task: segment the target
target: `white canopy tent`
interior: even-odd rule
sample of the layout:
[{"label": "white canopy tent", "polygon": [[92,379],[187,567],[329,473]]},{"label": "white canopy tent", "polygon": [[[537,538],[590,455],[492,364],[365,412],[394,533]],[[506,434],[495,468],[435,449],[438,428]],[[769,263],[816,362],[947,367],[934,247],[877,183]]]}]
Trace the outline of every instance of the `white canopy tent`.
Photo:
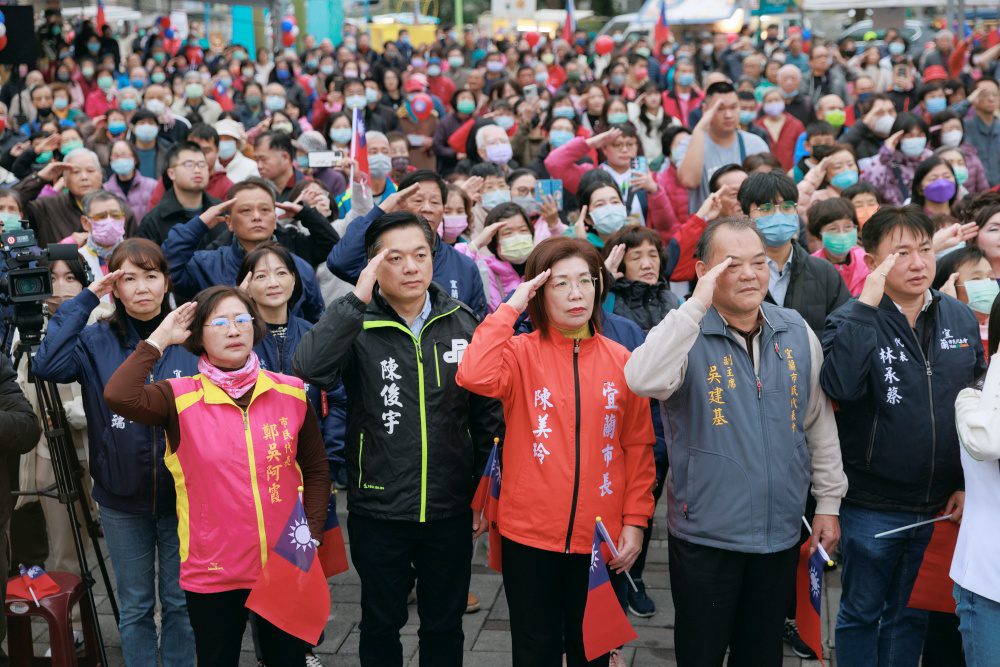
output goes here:
[{"label": "white canopy tent", "polygon": [[[666,14],[668,24],[673,25],[704,24],[713,23],[731,18],[737,11],[740,3],[735,0],[666,0]],[[658,20],[661,6],[660,0],[647,0],[637,13],[638,22],[654,24]]]}]

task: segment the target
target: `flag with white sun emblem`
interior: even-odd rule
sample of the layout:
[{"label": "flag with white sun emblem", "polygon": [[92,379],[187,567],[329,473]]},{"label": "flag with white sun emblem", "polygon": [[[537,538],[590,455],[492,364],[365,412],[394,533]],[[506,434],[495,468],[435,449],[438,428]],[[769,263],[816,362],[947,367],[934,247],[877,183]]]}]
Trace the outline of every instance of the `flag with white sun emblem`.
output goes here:
[{"label": "flag with white sun emblem", "polygon": [[796,586],[797,601],[796,608],[796,619],[800,637],[819,657],[819,662],[823,664],[822,656],[821,607],[823,575],[825,562],[818,550],[810,556],[809,553],[810,541],[808,540],[801,546]]},{"label": "flag with white sun emblem", "polygon": [[267,561],[250,593],[245,606],[287,633],[316,645],[325,626],[330,612],[330,595],[326,580],[316,555],[316,550],[301,501],[297,499],[288,520],[269,550]]}]

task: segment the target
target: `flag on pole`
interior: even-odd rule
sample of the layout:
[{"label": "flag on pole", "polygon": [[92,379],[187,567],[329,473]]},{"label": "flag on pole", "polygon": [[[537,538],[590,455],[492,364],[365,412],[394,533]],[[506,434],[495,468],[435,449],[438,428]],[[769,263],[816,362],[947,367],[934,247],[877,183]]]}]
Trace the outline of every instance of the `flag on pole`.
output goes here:
[{"label": "flag on pole", "polygon": [[96,24],[96,28],[99,34],[107,24],[105,13],[103,0],[97,0]]},{"label": "flag on pole", "polygon": [[908,607],[918,609],[943,612],[951,614],[955,614],[956,604],[952,593],[954,584],[950,578],[950,568],[957,542],[959,526],[951,521],[940,521],[934,524],[934,531],[926,550],[908,602]]},{"label": "flag on pole", "polygon": [[11,577],[7,582],[6,594],[8,598],[14,597],[37,602],[60,591],[60,586],[41,567],[36,565],[26,569],[22,563],[19,567],[19,577]]},{"label": "flag on pole", "polygon": [[821,605],[823,574],[826,562],[819,549],[810,556],[809,551],[811,540],[807,540],[800,549],[799,564],[796,580],[796,621],[801,639],[813,650],[822,665]]},{"label": "flag on pole", "polygon": [[370,182],[370,172],[369,168],[366,144],[366,129],[362,111],[361,109],[355,107],[352,120],[352,138],[350,150],[350,156],[357,164],[360,171],[367,177],[366,182]]},{"label": "flag on pole", "polygon": [[486,463],[471,504],[474,513],[489,522],[487,529],[489,536],[489,566],[497,572],[501,572],[501,540],[497,525],[498,509],[500,495],[501,479],[499,444],[499,438],[494,438],[494,444]]},{"label": "flag on pole", "polygon": [[329,578],[348,570],[349,568],[344,540],[337,513],[335,493],[331,493],[329,501],[322,543],[318,550],[318,556],[325,576]]},{"label": "flag on pole", "polygon": [[666,0],[660,0],[660,9],[658,18],[654,30],[654,49],[657,54],[662,53],[662,46],[670,40],[670,32],[667,20]]},{"label": "flag on pole", "polygon": [[318,559],[301,500],[297,498],[285,526],[278,535],[273,547],[268,550],[268,558],[244,605],[289,634],[316,645],[325,627],[330,609],[330,593]]},{"label": "flag on pole", "polygon": [[573,36],[576,30],[577,26],[575,15],[575,8],[573,0],[567,0],[566,9],[566,16],[562,31],[562,38],[568,42],[571,46],[573,43]]},{"label": "flag on pole", "polygon": [[485,511],[487,500],[489,496],[492,477],[493,466],[497,456],[499,438],[494,438],[494,443],[473,497],[471,504],[474,513],[481,515]]},{"label": "flag on pole", "polygon": [[592,546],[588,591],[583,620],[583,640],[586,660],[592,661],[638,637],[629,622],[611,584],[602,547],[602,536],[597,525],[595,524]]}]

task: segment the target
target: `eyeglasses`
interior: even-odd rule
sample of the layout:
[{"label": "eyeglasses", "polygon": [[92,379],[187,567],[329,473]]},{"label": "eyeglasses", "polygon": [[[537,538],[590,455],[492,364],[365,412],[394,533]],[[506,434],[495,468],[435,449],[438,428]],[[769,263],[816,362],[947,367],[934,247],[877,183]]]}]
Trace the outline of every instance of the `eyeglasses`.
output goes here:
[{"label": "eyeglasses", "polygon": [[597,280],[592,277],[587,277],[574,281],[568,281],[563,278],[547,285],[554,293],[561,294],[565,294],[570,292],[573,287],[577,288],[582,292],[590,291],[596,289]]},{"label": "eyeglasses", "polygon": [[774,213],[776,209],[785,214],[797,212],[797,202],[786,200],[776,204],[770,202],[758,205],[757,210],[761,213],[767,215]]},{"label": "eyeglasses", "polygon": [[214,318],[204,325],[211,328],[213,331],[222,332],[228,331],[230,327],[235,325],[239,329],[246,329],[251,325],[254,319],[249,313],[236,315],[233,319],[222,317]]},{"label": "eyeglasses", "polygon": [[203,161],[185,160],[187,161],[180,162],[179,165],[187,169],[192,170],[208,170],[208,165],[207,161]]}]

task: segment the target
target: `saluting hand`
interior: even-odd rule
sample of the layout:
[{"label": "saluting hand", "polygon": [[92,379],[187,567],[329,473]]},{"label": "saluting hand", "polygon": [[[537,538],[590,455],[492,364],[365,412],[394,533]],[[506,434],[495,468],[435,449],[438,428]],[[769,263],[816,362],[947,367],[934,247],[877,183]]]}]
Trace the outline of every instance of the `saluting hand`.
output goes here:
[{"label": "saluting hand", "polygon": [[884,294],[885,286],[885,282],[888,274],[893,268],[898,256],[894,253],[889,255],[886,259],[867,276],[863,289],[858,298],[859,302],[863,303],[873,308],[878,308]]},{"label": "saluting hand", "polygon": [[714,292],[718,277],[727,269],[733,261],[731,257],[728,257],[712,268],[699,278],[692,297],[698,300],[706,309],[710,308],[713,302]]},{"label": "saluting hand", "polygon": [[372,296],[374,287],[377,281],[377,270],[388,254],[388,248],[381,251],[371,259],[360,275],[353,291],[354,295],[360,300],[366,304],[370,303]]},{"label": "saluting hand", "polygon": [[149,338],[161,351],[165,351],[170,345],[183,344],[191,335],[190,326],[196,313],[197,303],[193,301],[181,306],[169,313]]},{"label": "saluting hand", "polygon": [[517,288],[507,303],[512,306],[520,313],[525,310],[529,301],[533,298],[537,291],[548,279],[551,273],[551,269],[547,269],[533,279],[523,282]]}]

